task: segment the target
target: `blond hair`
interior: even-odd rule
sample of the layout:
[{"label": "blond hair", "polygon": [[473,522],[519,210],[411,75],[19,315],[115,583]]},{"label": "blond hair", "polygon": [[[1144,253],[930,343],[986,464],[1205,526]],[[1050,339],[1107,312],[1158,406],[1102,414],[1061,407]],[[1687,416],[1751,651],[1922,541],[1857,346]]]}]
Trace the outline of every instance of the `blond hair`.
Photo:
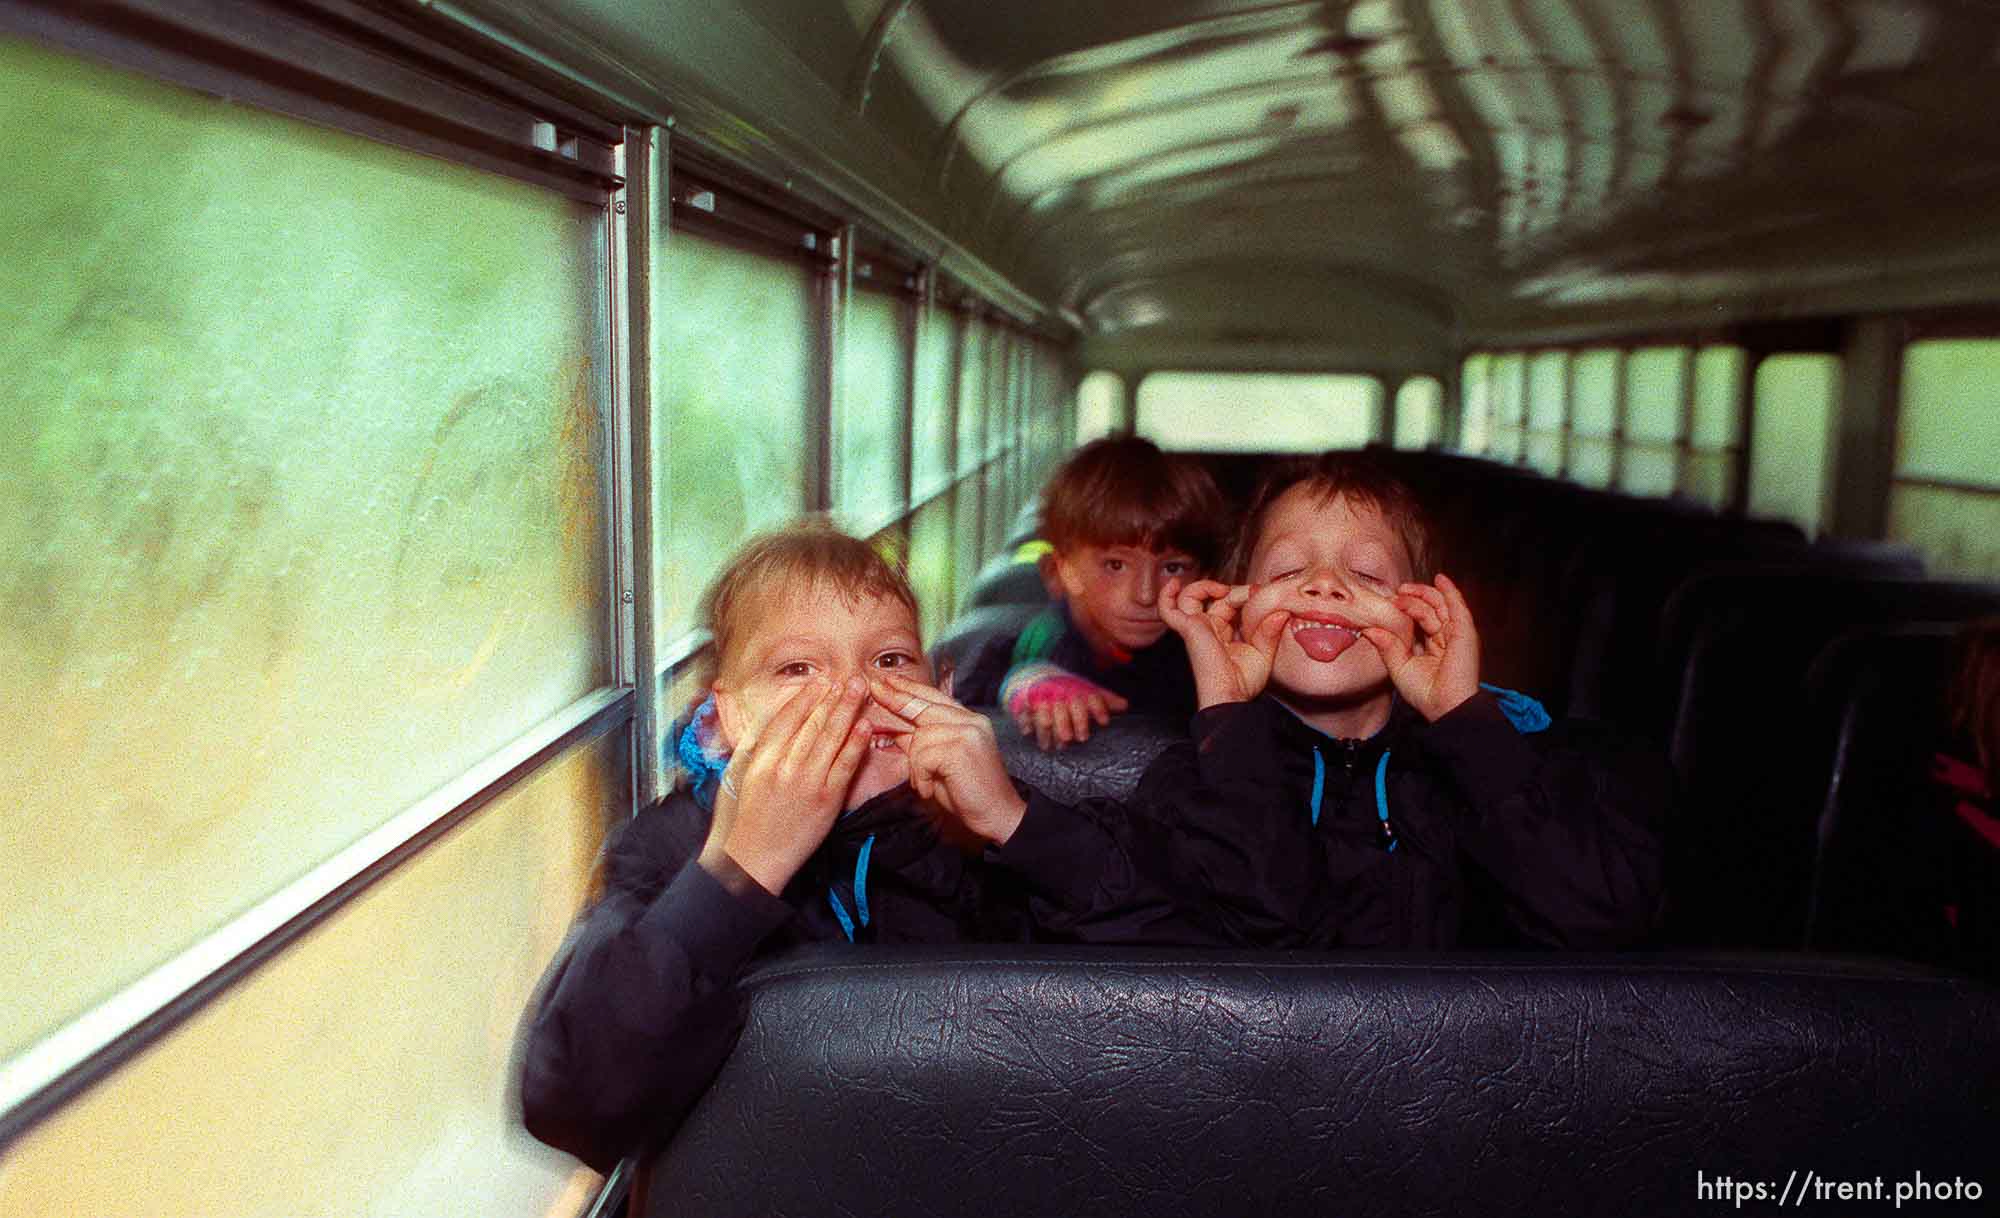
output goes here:
[{"label": "blond hair", "polygon": [[713,640],[703,684],[711,683],[742,644],[742,632],[748,619],[746,610],[764,601],[772,588],[801,580],[811,588],[830,588],[850,604],[865,598],[891,597],[909,609],[913,618],[921,618],[917,600],[903,572],[866,541],[843,533],[822,517],[808,517],[749,538],[736,552],[702,597],[700,614]]}]

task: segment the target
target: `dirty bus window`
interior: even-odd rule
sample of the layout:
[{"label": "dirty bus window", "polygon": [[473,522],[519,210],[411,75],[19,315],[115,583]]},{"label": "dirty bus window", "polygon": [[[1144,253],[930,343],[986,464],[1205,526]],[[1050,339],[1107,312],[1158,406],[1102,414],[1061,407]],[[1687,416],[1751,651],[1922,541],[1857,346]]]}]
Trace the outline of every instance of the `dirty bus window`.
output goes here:
[{"label": "dirty bus window", "polygon": [[656,283],[653,309],[664,394],[655,404],[656,584],[658,636],[663,651],[695,625],[696,601],[723,560],[746,535],[795,517],[806,505],[807,446],[805,425],[813,395],[813,351],[817,312],[811,271],[806,266],[677,231],[668,240],[665,272]]},{"label": "dirty bus window", "polygon": [[848,306],[834,485],[836,516],[844,526],[858,533],[872,532],[896,516],[905,506],[901,467],[902,435],[910,396],[908,304],[902,297],[876,291],[855,291]]},{"label": "dirty bus window", "polygon": [[610,679],[604,486],[606,361],[604,209],[469,169],[0,40],[9,175],[0,202],[8,324],[0,328],[0,406],[13,438],[0,451],[0,529],[8,641],[0,688],[6,719],[0,774],[14,804],[0,865],[10,918],[0,961],[0,1055],[11,1054],[151,969]]}]

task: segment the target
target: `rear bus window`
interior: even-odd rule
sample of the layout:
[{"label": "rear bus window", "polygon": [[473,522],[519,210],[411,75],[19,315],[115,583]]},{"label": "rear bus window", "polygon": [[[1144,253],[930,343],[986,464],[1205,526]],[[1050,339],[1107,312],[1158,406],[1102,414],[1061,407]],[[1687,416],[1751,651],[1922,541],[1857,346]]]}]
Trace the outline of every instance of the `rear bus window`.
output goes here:
[{"label": "rear bus window", "polygon": [[1307,452],[1360,447],[1379,436],[1383,394],[1378,380],[1361,375],[1165,372],[1148,375],[1140,384],[1138,394],[1138,432],[1166,449],[1206,451]]}]

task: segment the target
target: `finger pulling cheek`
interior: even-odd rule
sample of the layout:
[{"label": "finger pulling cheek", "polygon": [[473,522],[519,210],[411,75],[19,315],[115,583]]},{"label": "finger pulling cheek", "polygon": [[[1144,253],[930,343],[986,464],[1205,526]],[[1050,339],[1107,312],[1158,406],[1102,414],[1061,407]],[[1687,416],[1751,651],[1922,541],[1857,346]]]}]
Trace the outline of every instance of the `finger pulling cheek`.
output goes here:
[{"label": "finger pulling cheek", "polygon": [[1274,611],[1284,610],[1284,590],[1273,585],[1265,585],[1255,589],[1243,605],[1242,613],[1245,621],[1255,621]]}]

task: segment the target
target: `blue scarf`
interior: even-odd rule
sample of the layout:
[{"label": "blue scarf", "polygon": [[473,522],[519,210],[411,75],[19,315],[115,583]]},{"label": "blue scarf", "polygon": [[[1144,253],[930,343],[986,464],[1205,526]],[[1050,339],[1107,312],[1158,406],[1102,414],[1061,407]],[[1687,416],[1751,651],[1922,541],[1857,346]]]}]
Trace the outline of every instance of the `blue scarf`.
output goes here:
[{"label": "blue scarf", "polygon": [[678,738],[676,746],[676,759],[688,780],[691,793],[703,808],[712,808],[715,792],[730,760],[721,743],[714,696],[710,695],[696,707]]}]

